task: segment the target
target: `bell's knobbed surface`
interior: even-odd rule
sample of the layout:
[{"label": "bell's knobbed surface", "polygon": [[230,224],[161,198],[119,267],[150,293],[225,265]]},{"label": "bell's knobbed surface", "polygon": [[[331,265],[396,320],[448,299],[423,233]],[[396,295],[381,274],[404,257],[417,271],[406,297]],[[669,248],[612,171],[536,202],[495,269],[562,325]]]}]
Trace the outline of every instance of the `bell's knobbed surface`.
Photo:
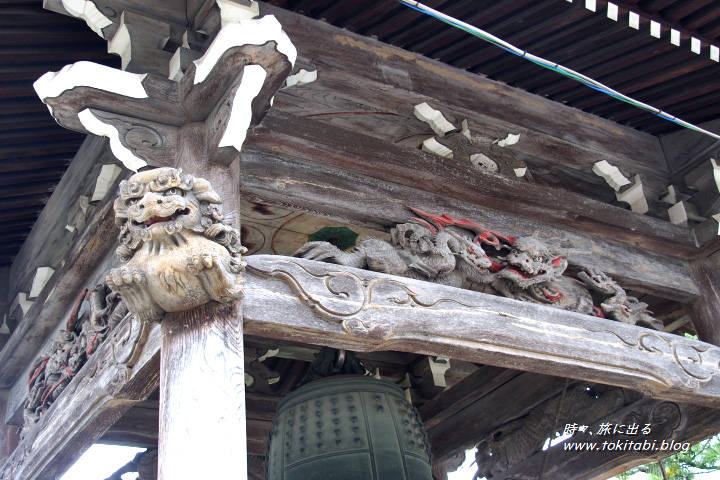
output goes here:
[{"label": "bell's knobbed surface", "polygon": [[395,385],[385,381],[357,375],[327,377],[308,384],[290,394],[280,403],[271,434],[266,462],[266,480],[432,480],[430,449],[426,433],[416,411],[406,399],[401,389]]}]

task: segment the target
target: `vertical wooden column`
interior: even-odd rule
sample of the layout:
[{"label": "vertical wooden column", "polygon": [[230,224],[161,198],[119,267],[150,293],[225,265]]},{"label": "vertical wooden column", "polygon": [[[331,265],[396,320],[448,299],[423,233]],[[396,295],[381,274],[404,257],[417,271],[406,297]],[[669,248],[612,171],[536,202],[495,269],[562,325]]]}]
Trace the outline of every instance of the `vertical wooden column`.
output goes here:
[{"label": "vertical wooden column", "polygon": [[699,339],[708,343],[720,346],[720,265],[710,258],[695,261],[691,266],[693,277],[702,296],[693,302],[691,308],[692,321],[698,334]]},{"label": "vertical wooden column", "polygon": [[194,480],[204,478],[218,480],[246,478],[247,462],[242,326],[242,314],[240,305],[225,306],[208,304],[189,311],[166,315],[162,323],[160,398],[159,467],[158,480]]},{"label": "vertical wooden column", "polygon": [[[247,462],[243,339],[242,334],[242,308],[239,302],[232,305],[210,303],[186,312],[166,314],[162,322],[161,368],[160,377],[160,421],[158,463],[158,480],[196,480],[202,478],[218,480],[247,478]],[[239,219],[239,158],[227,166],[208,163],[204,123],[193,123],[180,128],[177,167],[190,174],[208,180],[223,199],[222,211],[235,228],[240,228]]]}]

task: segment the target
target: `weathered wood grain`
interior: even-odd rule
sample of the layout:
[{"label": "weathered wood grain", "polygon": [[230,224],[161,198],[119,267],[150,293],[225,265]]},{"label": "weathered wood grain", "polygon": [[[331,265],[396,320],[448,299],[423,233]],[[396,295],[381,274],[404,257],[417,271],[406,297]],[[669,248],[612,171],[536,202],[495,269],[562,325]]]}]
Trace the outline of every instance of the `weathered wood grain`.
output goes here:
[{"label": "weathered wood grain", "polygon": [[249,256],[245,306],[245,331],[249,334],[360,351],[392,350],[443,356],[473,362],[630,388],[656,398],[715,406],[720,405],[720,378],[717,364],[720,359],[720,349],[699,341],[602,319],[471,291],[302,259],[274,256]]},{"label": "weathered wood grain", "polygon": [[[623,435],[601,436],[578,433],[572,438],[545,451],[539,452],[520,464],[514,466],[492,479],[501,480],[538,480],[552,478],[581,480],[604,479],[633,467],[667,456],[677,451],[660,450],[663,441],[674,444],[687,442],[693,444],[717,432],[720,427],[720,410],[692,405],[643,399],[590,425],[588,430],[597,433],[602,423],[623,424],[635,423],[640,425],[651,424],[651,433],[647,435]],[[632,444],[624,449],[602,449],[603,442],[617,445],[618,440],[622,446],[630,442],[646,443],[650,449],[655,441],[656,450],[635,450]],[[564,445],[569,442],[596,442],[597,448],[593,451],[566,451]]]},{"label": "weathered wood grain", "polygon": [[666,172],[663,155],[657,138],[508,86],[449,66],[416,54],[332,26],[262,2],[261,14],[271,13],[277,17],[298,48],[299,55],[319,66],[321,74],[324,66],[340,68],[361,77],[388,84],[388,90],[398,86],[387,79],[387,70],[404,73],[403,89],[434,98],[444,106],[464,108],[485,114],[496,119],[511,119],[517,125],[565,140],[575,145],[584,145],[625,162],[654,167]]},{"label": "weathered wood grain", "polygon": [[117,234],[112,207],[112,197],[99,206],[88,221],[85,230],[76,238],[64,259],[64,263],[55,273],[17,327],[0,354],[0,363],[3,367],[0,371],[0,388],[8,388],[14,384],[19,375],[23,373],[49,335],[68,314],[80,291],[92,281],[99,265],[112,254],[115,244],[114,240]]},{"label": "weathered wood grain", "polygon": [[698,334],[698,338],[713,345],[720,345],[720,265],[711,258],[696,260],[691,265],[693,275],[702,295],[691,304],[691,314],[692,322]]},{"label": "weathered wood grain", "polygon": [[446,390],[437,397],[421,406],[418,410],[426,429],[431,429],[449,417],[461,411],[470,405],[520,374],[518,370],[507,369],[484,365],[477,371]]},{"label": "weathered wood grain", "polygon": [[[542,238],[565,249],[570,262],[584,265],[604,271],[618,281],[626,288],[681,301],[689,301],[698,296],[699,292],[690,275],[687,263],[683,260],[642,250],[634,245],[624,245],[597,234],[608,226],[601,221],[584,233],[561,226],[550,225],[551,220],[546,210],[537,206],[538,200],[527,205],[527,211],[507,214],[488,206],[489,199],[477,193],[485,176],[476,178],[462,201],[448,198],[456,184],[463,181],[459,172],[449,181],[438,182],[431,173],[446,170],[443,162],[436,162],[425,176],[417,172],[415,164],[409,162],[407,177],[417,174],[415,187],[411,187],[373,177],[378,168],[365,174],[349,173],[346,168],[327,166],[314,162],[322,153],[320,145],[315,150],[289,155],[259,147],[251,139],[244,149],[242,178],[243,194],[258,201],[305,211],[316,215],[333,217],[347,223],[384,231],[411,218],[407,205],[438,214],[447,213],[453,217],[471,219],[491,229],[514,236],[529,235],[539,231]],[[412,160],[425,158],[421,152],[408,152]],[[580,216],[568,215],[568,222],[581,224]],[[423,192],[424,185],[432,184],[437,193]],[[338,152],[338,157],[349,158],[345,152]],[[388,154],[388,162],[396,159]],[[372,163],[366,169],[373,170]]]},{"label": "weathered wood grain", "polygon": [[529,218],[541,218],[546,222],[651,250],[675,256],[688,256],[697,251],[691,230],[656,219],[598,202],[573,193],[549,189],[541,186],[513,181],[503,176],[478,171],[472,165],[405,148],[309,119],[301,119],[287,114],[272,111],[247,139],[246,147],[282,154],[391,182],[399,186],[416,188],[451,199],[481,204],[486,207]]},{"label": "weathered wood grain", "polygon": [[[244,366],[241,307],[237,305],[221,306],[207,304],[189,311],[166,314],[161,324],[162,332],[158,473],[158,480],[172,480],[180,478],[245,478],[247,469]],[[190,448],[194,455],[187,455]]]},{"label": "weathered wood grain", "polygon": [[68,210],[81,195],[91,197],[97,176],[103,164],[117,162],[108,148],[106,139],[91,135],[87,137],[53,193],[15,259],[11,268],[11,276],[13,280],[8,293],[11,302],[20,291],[28,292],[37,267],[49,266],[58,271],[62,261],[73,240],[73,234],[64,228],[68,221]]},{"label": "weathered wood grain", "polygon": [[147,397],[158,386],[160,357],[159,353],[161,337],[159,326],[139,323],[127,317],[116,329],[112,335],[88,361],[49,410],[36,425],[26,432],[24,438],[0,471],[0,477],[4,480],[43,480],[60,476],[134,403]]}]

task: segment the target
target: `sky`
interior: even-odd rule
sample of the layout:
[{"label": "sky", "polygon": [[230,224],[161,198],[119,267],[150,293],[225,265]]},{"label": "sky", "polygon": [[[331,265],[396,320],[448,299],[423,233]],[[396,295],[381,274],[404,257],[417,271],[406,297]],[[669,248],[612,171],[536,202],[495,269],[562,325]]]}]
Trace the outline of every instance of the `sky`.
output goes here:
[{"label": "sky", "polygon": [[[141,448],[125,447],[112,445],[94,444],[81,457],[59,480],[104,480],[109,477],[124,465],[133,459],[138,452],[145,451],[145,448]],[[122,476],[122,480],[137,480],[137,474],[133,473],[129,473]]]}]

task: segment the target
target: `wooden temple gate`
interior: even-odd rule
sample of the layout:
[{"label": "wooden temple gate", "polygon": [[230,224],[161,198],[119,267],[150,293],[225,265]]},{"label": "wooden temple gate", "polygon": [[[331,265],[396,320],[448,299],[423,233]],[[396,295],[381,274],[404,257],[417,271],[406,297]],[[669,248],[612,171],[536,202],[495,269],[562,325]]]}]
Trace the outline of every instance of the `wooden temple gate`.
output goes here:
[{"label": "wooden temple gate", "polygon": [[[45,8],[85,20],[122,59],[124,72],[83,62],[40,78],[35,89],[62,127],[90,133],[46,209],[44,227],[36,226],[11,269],[8,314],[18,322],[0,350],[0,406],[9,429],[0,435],[0,479],[56,479],[94,442],[111,442],[158,448],[158,479],[261,478],[266,441],[279,399],[295,386],[320,346],[356,352],[370,372],[402,385],[424,420],[434,454],[433,475],[442,480],[463,450],[480,444],[479,466],[491,479],[602,478],[674,452],[616,447],[591,452],[541,446],[569,423],[589,427],[572,438],[579,441],[694,443],[720,431],[720,287],[716,259],[718,222],[713,216],[693,229],[606,203],[607,191],[586,178],[600,161],[619,168],[651,191],[671,185],[659,139],[275,6],[243,0],[192,1],[139,4],[127,0],[45,1]],[[605,319],[596,302],[594,316],[530,301],[501,281],[495,255],[523,254],[520,238],[551,247],[533,260],[564,272],[598,274],[617,290],[604,296]],[[153,182],[173,193],[182,190],[200,229],[186,238],[191,270],[206,300],[186,304],[174,273],[187,258],[163,257],[155,271],[148,266],[163,248],[144,250],[132,233],[174,215],[151,217],[137,211],[163,203]],[[449,244],[471,240],[472,247],[453,256],[484,249],[490,287],[462,288],[475,277],[417,267],[422,256],[396,256],[422,240],[398,229],[409,224],[426,229],[439,249],[441,232],[450,232]],[[84,205],[73,241],[59,243],[56,231],[65,229],[66,205]],[[384,247],[387,259],[410,258],[412,274],[371,266]],[[643,310],[632,322],[614,321],[609,304],[623,294],[619,308]],[[601,438],[601,425],[649,425],[645,434],[623,432]],[[685,176],[705,188],[716,167],[705,162]],[[545,303],[574,298],[570,290],[541,283]],[[356,265],[328,249],[330,244],[367,253]],[[46,274],[31,302],[20,289]],[[292,258],[308,239],[324,251]],[[152,296],[158,277],[177,295]],[[700,340],[678,335],[691,321]],[[572,181],[562,176],[567,170],[586,172]],[[483,447],[496,458],[482,461]],[[456,237],[463,228],[477,237]],[[577,298],[602,297],[600,290]]]}]

